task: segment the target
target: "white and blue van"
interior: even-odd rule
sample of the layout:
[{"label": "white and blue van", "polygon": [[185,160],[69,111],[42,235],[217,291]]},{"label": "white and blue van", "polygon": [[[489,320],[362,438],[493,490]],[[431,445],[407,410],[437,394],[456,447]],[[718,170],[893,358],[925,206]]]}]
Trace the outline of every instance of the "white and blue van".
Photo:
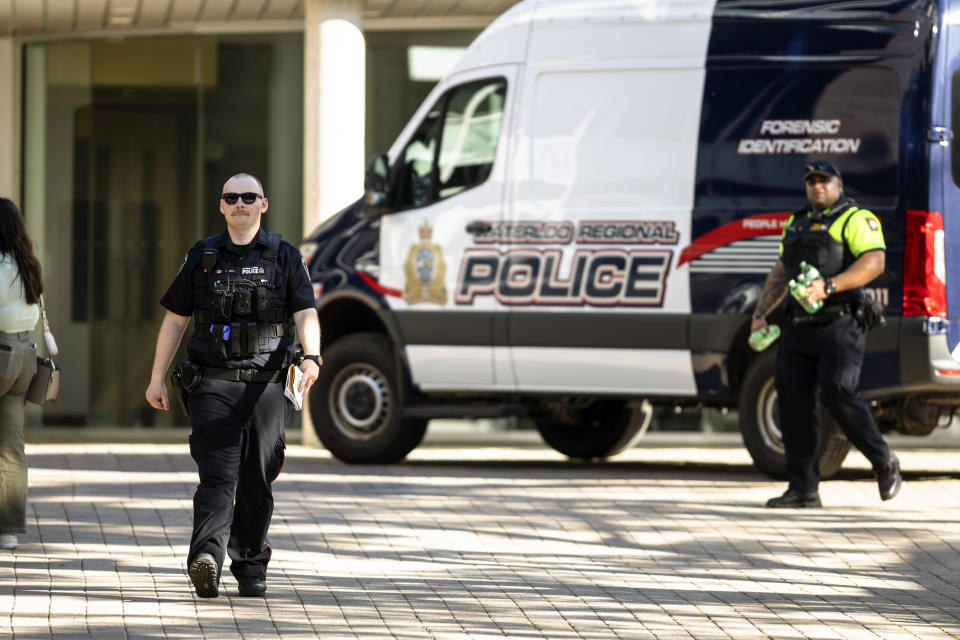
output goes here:
[{"label": "white and blue van", "polygon": [[[760,470],[781,476],[784,464],[772,379],[775,348],[758,354],[747,347],[749,319],[766,275],[778,255],[778,237],[790,212],[805,205],[801,168],[810,159],[829,159],[842,171],[847,194],[881,217],[888,247],[886,271],[868,289],[885,306],[888,324],[870,334],[861,388],[884,428],[922,436],[949,420],[960,405],[960,275],[960,209],[960,159],[951,140],[960,109],[960,16],[958,0],[522,0],[485,30],[422,105],[387,154],[372,159],[365,197],[321,225],[304,244],[322,323],[324,367],[309,400],[316,433],[333,455],[349,463],[398,461],[419,443],[429,418],[521,415],[534,423],[547,443],[570,457],[609,457],[633,443],[649,423],[650,406],[738,407],[745,444]],[[839,469],[849,447],[826,415],[821,461],[825,476]]]}]

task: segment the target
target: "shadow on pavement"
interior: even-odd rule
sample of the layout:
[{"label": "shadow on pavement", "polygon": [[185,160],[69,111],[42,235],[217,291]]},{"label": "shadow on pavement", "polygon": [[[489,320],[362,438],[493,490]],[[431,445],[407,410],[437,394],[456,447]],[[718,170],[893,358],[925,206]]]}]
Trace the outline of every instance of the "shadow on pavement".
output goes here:
[{"label": "shadow on pavement", "polygon": [[[869,471],[845,470],[823,488],[834,493],[830,508],[813,511],[771,511],[759,505],[776,484],[747,465],[683,462],[443,459],[386,465],[343,465],[325,456],[291,455],[275,488],[276,506],[270,540],[275,552],[267,601],[237,598],[233,579],[225,577],[221,597],[214,601],[194,600],[183,568],[196,475],[192,461],[186,452],[40,453],[31,455],[31,531],[16,554],[0,554],[0,591],[41,602],[38,632],[21,628],[18,637],[104,637],[143,638],[269,636],[384,638],[460,637],[567,638],[718,637],[746,624],[754,637],[834,637],[807,628],[818,623],[846,638],[871,630],[881,637],[925,629],[930,637],[960,636],[960,516],[955,501],[960,473],[907,472],[904,476],[923,485],[881,509]],[[72,610],[58,610],[57,603],[73,603]]]}]

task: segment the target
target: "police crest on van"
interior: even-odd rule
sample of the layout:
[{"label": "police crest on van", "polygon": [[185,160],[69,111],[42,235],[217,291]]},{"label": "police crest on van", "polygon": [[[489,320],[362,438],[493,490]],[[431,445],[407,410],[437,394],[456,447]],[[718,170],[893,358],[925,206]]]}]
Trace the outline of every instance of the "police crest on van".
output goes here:
[{"label": "police crest on van", "polygon": [[423,225],[418,229],[420,241],[410,246],[404,269],[405,277],[404,300],[407,304],[428,303],[445,304],[447,295],[444,284],[445,264],[441,247],[431,242],[433,229],[428,221],[424,221]]}]

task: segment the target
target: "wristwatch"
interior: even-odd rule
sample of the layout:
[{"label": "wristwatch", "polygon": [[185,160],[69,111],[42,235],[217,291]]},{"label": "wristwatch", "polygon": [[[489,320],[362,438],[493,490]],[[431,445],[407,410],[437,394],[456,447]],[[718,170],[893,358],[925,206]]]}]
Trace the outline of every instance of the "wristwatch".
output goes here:
[{"label": "wristwatch", "polygon": [[322,360],[319,355],[304,355],[301,357],[301,361],[306,360],[311,360],[320,367]]},{"label": "wristwatch", "polygon": [[824,290],[825,294],[829,297],[835,293],[836,289],[835,283],[829,278],[824,278]]}]

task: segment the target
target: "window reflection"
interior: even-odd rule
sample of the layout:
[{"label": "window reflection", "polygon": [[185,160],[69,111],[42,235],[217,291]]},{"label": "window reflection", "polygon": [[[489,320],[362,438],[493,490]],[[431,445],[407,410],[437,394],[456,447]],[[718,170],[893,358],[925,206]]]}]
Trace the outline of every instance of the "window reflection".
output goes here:
[{"label": "window reflection", "polygon": [[[32,167],[24,189],[32,233],[44,267],[49,315],[61,347],[59,362],[68,379],[56,404],[30,410],[29,422],[62,425],[186,425],[186,418],[177,412],[156,412],[144,404],[143,389],[150,376],[156,333],[164,313],[158,302],[193,243],[224,228],[217,206],[220,187],[230,174],[244,170],[262,177],[271,199],[271,214],[264,225],[298,244],[302,228],[302,147],[288,142],[302,139],[302,35],[296,34],[183,38],[139,38],[31,44],[26,49],[24,166]],[[185,358],[183,344],[177,360]]]},{"label": "window reflection", "polygon": [[506,85],[502,78],[490,81],[476,82],[453,88],[442,96],[428,113],[404,149],[399,165],[395,168],[397,185],[394,207],[398,210],[421,207],[452,196],[485,182],[492,169],[501,127],[506,90]]}]

